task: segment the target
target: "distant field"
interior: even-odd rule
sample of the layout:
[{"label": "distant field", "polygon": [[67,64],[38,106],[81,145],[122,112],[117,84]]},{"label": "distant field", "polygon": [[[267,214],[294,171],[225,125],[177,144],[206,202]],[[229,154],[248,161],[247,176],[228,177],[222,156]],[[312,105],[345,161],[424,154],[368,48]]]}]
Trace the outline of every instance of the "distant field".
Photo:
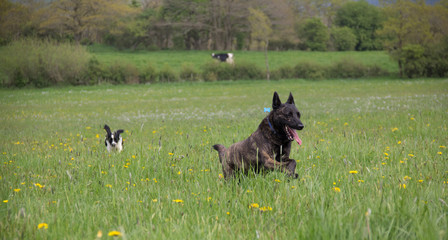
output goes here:
[{"label": "distant field", "polygon": [[[209,83],[189,83],[79,87],[11,90],[0,89],[0,160],[0,239],[113,239],[107,235],[119,235],[126,239],[447,239],[448,213],[448,121],[448,79],[384,80],[370,79],[366,80],[278,81],[228,81]],[[271,106],[273,91],[278,91],[283,102],[291,91],[305,123],[305,129],[299,133],[304,145],[293,144],[291,157],[297,160],[299,179],[294,180],[277,171],[259,175],[239,176],[239,180],[227,182],[220,178],[221,168],[216,151],[211,150],[212,144],[219,143],[228,146],[251,135],[265,115],[264,108]],[[119,154],[108,154],[103,143],[105,122],[114,129],[124,128],[125,150]],[[142,53],[145,56],[169,54],[170,52]]]},{"label": "distant field", "polygon": [[[159,69],[166,65],[170,66],[174,71],[180,71],[182,64],[187,63],[192,63],[197,69],[208,62],[212,61],[211,55],[212,51],[119,51],[110,47],[100,46],[95,46],[88,48],[101,63],[112,64],[116,62],[133,64],[139,68],[144,68],[148,63]],[[340,60],[353,60],[356,62],[360,62],[366,65],[377,65],[386,70],[393,73],[398,73],[398,66],[396,62],[392,61],[387,53],[382,51],[370,52],[318,52],[296,51],[272,51],[268,52],[270,68],[275,69],[284,66],[294,66],[300,62],[307,61],[328,65]],[[251,51],[232,51],[235,55],[235,63],[244,62],[254,63],[261,68],[265,69],[265,60],[263,52]]]}]

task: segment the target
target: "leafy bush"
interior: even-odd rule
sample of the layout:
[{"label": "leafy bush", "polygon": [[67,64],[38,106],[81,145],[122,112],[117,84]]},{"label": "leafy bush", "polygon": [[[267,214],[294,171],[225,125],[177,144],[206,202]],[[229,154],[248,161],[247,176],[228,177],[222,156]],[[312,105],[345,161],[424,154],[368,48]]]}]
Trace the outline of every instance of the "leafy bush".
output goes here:
[{"label": "leafy bush", "polygon": [[295,77],[295,75],[294,68],[291,66],[283,66],[279,68],[272,71],[271,74],[271,78],[275,80],[282,79],[290,79]]},{"label": "leafy bush", "polygon": [[264,78],[264,74],[262,70],[253,63],[246,62],[242,62],[242,63],[235,64],[233,68],[233,79],[239,80],[246,79],[260,79]]},{"label": "leafy bush", "polygon": [[329,34],[326,26],[322,22],[319,18],[311,18],[307,19],[299,31],[299,36],[304,42],[308,49],[315,51],[326,51],[329,38]]},{"label": "leafy bush", "polygon": [[141,83],[152,83],[157,81],[157,74],[156,70],[152,64],[148,64],[141,72],[139,76],[140,82]]},{"label": "leafy bush", "polygon": [[185,64],[182,64],[180,75],[180,79],[186,81],[195,81],[199,80],[199,74],[194,68],[192,64],[188,63],[183,63]]},{"label": "leafy bush", "polygon": [[87,65],[87,71],[83,79],[84,79],[84,84],[92,85],[95,84],[99,84],[102,80],[106,79],[107,73],[106,68],[107,67],[102,64],[94,57],[89,60],[89,61]]},{"label": "leafy bush", "polygon": [[332,78],[360,78],[364,76],[368,73],[368,68],[364,65],[351,59],[343,59],[337,62],[336,62],[329,67],[329,71],[328,75]]},{"label": "leafy bush", "polygon": [[427,60],[426,69],[426,75],[430,77],[448,77],[448,36],[444,40],[436,44],[431,45],[425,49],[425,55]]},{"label": "leafy bush", "polygon": [[170,66],[167,64],[165,64],[158,74],[159,81],[162,82],[174,82],[178,81],[178,77],[177,76]]},{"label": "leafy bush", "polygon": [[344,27],[348,27],[352,30],[356,37],[356,50],[360,51],[369,50],[377,50],[382,49],[382,45],[380,40],[376,37],[375,33],[377,30],[382,28],[383,19],[379,8],[375,6],[370,4],[366,1],[349,1],[337,10],[336,15],[334,21],[337,26]]},{"label": "leafy bush", "polygon": [[425,49],[421,46],[416,44],[410,44],[408,45],[403,47],[401,52],[401,56],[403,64],[403,69],[405,74],[410,78],[415,77],[424,76],[426,75],[425,73],[426,69],[425,68],[426,60],[424,56]]},{"label": "leafy bush", "polygon": [[207,81],[225,80],[229,80],[233,79],[233,66],[229,64],[224,63],[220,63],[215,61],[214,62],[210,62],[202,66],[202,75],[204,80]]},{"label": "leafy bush", "polygon": [[315,63],[309,62],[302,62],[297,64],[294,68],[294,77],[297,78],[302,78],[307,79],[318,80],[326,78],[327,72],[325,67],[321,65]]},{"label": "leafy bush", "polygon": [[356,36],[349,27],[335,27],[331,29],[331,42],[333,46],[334,49],[340,51],[349,51],[354,50],[355,46],[356,46],[357,40]]},{"label": "leafy bush", "polygon": [[115,63],[111,65],[108,69],[107,73],[103,76],[105,80],[114,84],[134,83],[138,83],[139,81],[139,71],[134,65],[126,63],[115,62]]},{"label": "leafy bush", "polygon": [[0,58],[1,66],[1,70],[7,77],[6,85],[21,87],[28,85],[33,85],[39,87],[43,87],[51,85],[63,83],[78,84],[83,84],[84,78],[88,69],[88,63],[91,57],[87,51],[83,46],[66,43],[58,43],[48,40],[24,39],[12,42],[6,46]]},{"label": "leafy bush", "polygon": [[406,76],[410,78],[426,76],[427,77],[443,77],[448,75],[448,40],[446,40],[441,42],[424,47],[420,45],[414,44],[410,44],[403,47],[400,53],[400,59],[403,65],[403,71]]}]

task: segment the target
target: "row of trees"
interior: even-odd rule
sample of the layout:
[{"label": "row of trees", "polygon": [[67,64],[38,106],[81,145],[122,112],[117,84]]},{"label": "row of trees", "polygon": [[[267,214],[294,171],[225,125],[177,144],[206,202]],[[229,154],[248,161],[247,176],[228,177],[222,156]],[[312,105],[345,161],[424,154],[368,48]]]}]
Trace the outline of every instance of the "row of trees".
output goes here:
[{"label": "row of trees", "polygon": [[[448,23],[448,0],[442,0],[434,5],[428,5],[422,0],[380,0],[380,6],[375,6],[364,1],[342,0],[98,0],[94,1],[86,0],[24,0],[18,1],[0,0],[0,44],[5,44],[13,40],[28,36],[72,41],[80,44],[104,43],[127,49],[165,49],[212,50],[281,50],[296,49],[321,51],[332,50],[355,50],[359,51],[386,49],[398,61],[402,74],[406,74],[406,67],[423,64],[421,59],[438,58],[442,59],[447,55],[433,56],[439,50],[447,49]],[[427,70],[418,69],[413,71],[420,73]]]},{"label": "row of trees", "polygon": [[[443,0],[435,5],[426,5],[424,1],[396,0],[383,0],[380,6],[375,6],[363,1],[341,0],[139,0],[55,0],[51,1],[37,0],[24,0],[18,1],[0,0],[0,44],[25,36],[49,37],[59,39],[69,39],[79,43],[108,43],[124,48],[189,49],[204,50],[261,49],[265,40],[269,40],[272,49],[294,49],[327,50],[328,48],[338,50],[372,50],[383,49],[384,40],[390,40],[392,29],[402,28],[393,37],[403,44],[401,35],[406,34],[414,41],[426,41],[437,35],[446,35],[448,20],[448,0]],[[254,22],[253,18],[260,19],[268,19],[268,21]],[[254,37],[261,30],[264,35],[260,41],[260,36]]]}]

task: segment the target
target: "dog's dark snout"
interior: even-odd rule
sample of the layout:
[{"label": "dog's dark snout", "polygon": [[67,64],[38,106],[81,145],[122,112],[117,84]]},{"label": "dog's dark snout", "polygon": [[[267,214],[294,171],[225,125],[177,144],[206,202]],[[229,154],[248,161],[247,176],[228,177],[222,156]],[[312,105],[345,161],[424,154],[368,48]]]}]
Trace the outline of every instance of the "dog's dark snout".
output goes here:
[{"label": "dog's dark snout", "polygon": [[299,124],[298,126],[298,130],[302,130],[304,127],[304,125],[303,124]]}]

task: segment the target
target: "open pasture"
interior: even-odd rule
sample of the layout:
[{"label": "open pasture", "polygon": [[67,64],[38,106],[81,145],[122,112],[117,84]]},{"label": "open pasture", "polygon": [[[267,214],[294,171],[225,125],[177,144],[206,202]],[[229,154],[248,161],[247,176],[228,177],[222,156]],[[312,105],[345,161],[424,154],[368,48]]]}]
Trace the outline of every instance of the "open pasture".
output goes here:
[{"label": "open pasture", "polygon": [[[303,80],[161,84],[147,85],[76,87],[14,90],[0,89],[0,158],[0,239],[113,239],[107,235],[116,235],[124,239],[388,239],[446,239],[448,235],[448,177],[447,144],[448,80],[418,79],[414,80],[359,80],[307,81]],[[292,91],[305,127],[299,134],[304,145],[292,144],[291,158],[297,159],[298,179],[294,180],[277,171],[258,175],[240,176],[238,180],[226,182],[220,178],[221,168],[216,151],[210,150],[213,144],[220,143],[226,146],[244,139],[252,133],[266,114],[263,109],[271,106],[273,91],[278,92],[283,102]],[[109,154],[104,147],[104,123],[113,129],[124,128],[124,152]]]},{"label": "open pasture", "polygon": [[[89,52],[98,59],[98,61],[107,65],[111,65],[115,63],[124,63],[131,64],[142,70],[149,65],[153,66],[157,69],[161,69],[168,66],[175,71],[181,69],[182,65],[189,64],[193,66],[198,70],[202,66],[214,60],[211,56],[212,51],[118,51],[113,48],[102,45],[94,45],[88,48]],[[377,65],[388,72],[394,73],[398,73],[398,64],[384,51],[369,51],[359,52],[355,51],[343,52],[320,52],[298,51],[269,51],[268,55],[271,71],[286,66],[295,66],[296,64],[305,62],[318,63],[324,65],[329,65],[335,62],[342,61],[351,61],[363,64],[367,66]],[[264,52],[260,51],[234,51],[235,64],[242,63],[252,63],[261,69],[265,69],[265,59]]]}]

